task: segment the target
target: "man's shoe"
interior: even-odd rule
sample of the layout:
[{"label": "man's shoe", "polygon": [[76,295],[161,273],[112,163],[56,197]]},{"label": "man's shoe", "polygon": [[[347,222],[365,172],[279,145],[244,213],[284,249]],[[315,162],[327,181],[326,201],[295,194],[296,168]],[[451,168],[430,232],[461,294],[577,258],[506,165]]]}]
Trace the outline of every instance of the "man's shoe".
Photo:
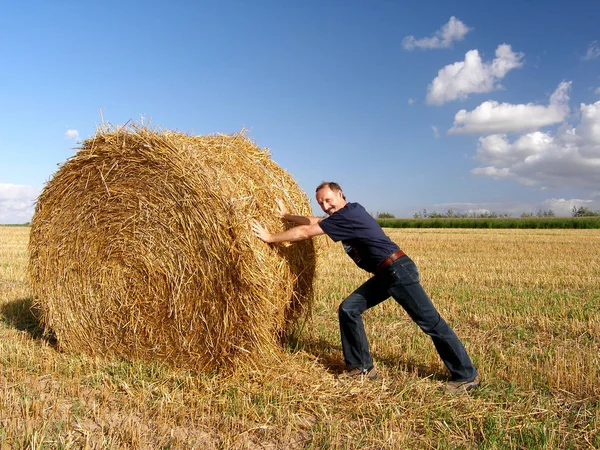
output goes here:
[{"label": "man's shoe", "polygon": [[445,389],[447,393],[454,394],[458,394],[465,393],[474,389],[478,388],[480,385],[480,378],[478,374],[473,380],[469,381],[451,381],[447,383]]},{"label": "man's shoe", "polygon": [[343,379],[347,380],[354,379],[358,379],[362,380],[367,379],[373,381],[377,379],[377,373],[376,369],[373,365],[371,368],[355,368],[349,369],[345,371],[339,375],[339,379]]}]

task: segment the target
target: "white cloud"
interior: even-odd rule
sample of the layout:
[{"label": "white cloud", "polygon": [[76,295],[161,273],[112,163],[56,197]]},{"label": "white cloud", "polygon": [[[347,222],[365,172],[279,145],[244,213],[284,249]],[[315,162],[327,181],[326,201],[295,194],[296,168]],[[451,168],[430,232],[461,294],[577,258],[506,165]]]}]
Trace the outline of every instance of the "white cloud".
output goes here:
[{"label": "white cloud", "polygon": [[600,45],[598,41],[594,41],[589,44],[586,54],[583,58],[583,60],[589,61],[597,58],[600,57]]},{"label": "white cloud", "polygon": [[551,96],[548,106],[530,104],[519,104],[499,103],[495,101],[486,101],[470,112],[461,109],[455,116],[454,125],[448,133],[483,134],[531,131],[546,126],[563,122],[569,112],[569,92],[572,82],[562,82]]},{"label": "white cloud", "polygon": [[576,208],[585,207],[583,206],[590,208],[594,204],[593,200],[579,199],[575,199],[551,198],[543,201],[540,209],[545,210],[552,210],[558,216],[571,216],[574,207]]},{"label": "white cloud", "polygon": [[434,135],[434,136],[436,139],[439,138],[439,133],[437,127],[432,125],[431,127],[433,131]]},{"label": "white cloud", "polygon": [[581,104],[580,108],[581,114],[581,121],[580,125],[577,129],[576,137],[579,137],[581,142],[581,152],[584,156],[600,158],[600,101],[590,105]]},{"label": "white cloud", "polygon": [[72,129],[68,129],[65,133],[65,138],[73,140],[78,140],[79,138],[79,134],[78,130]]},{"label": "white cloud", "polygon": [[[408,99],[408,104],[411,105],[415,103],[415,100],[411,98]],[[600,91],[600,88],[599,89]]]},{"label": "white cloud", "polygon": [[495,179],[513,179],[524,185],[540,185],[546,188],[577,187],[593,190],[600,190],[600,101],[590,105],[580,104],[581,122],[575,127],[565,123],[555,133],[538,131],[523,135],[511,142],[505,134],[496,134],[480,138],[476,158],[486,166],[472,169],[472,174],[489,176]]},{"label": "white cloud", "polygon": [[34,209],[34,204],[40,192],[39,188],[31,186],[0,183],[0,223],[5,224],[12,224],[30,222]]},{"label": "white cloud", "polygon": [[524,54],[513,52],[510,45],[502,44],[496,48],[496,58],[491,62],[483,63],[478,51],[472,50],[466,53],[464,61],[457,62],[446,66],[439,71],[437,76],[428,87],[427,104],[441,104],[458,99],[465,99],[470,93],[486,93],[502,87],[497,83],[511,70],[522,67]]},{"label": "white cloud", "polygon": [[427,49],[432,49],[447,48],[451,47],[454,42],[463,40],[466,35],[471,29],[458,19],[456,17],[452,16],[447,24],[443,25],[441,29],[435,32],[432,37],[417,39],[411,35],[404,38],[402,42],[403,46],[406,50],[413,50],[414,48]]},{"label": "white cloud", "polygon": [[594,92],[596,93],[594,94],[600,94],[600,87],[599,87],[597,88],[596,88]]}]

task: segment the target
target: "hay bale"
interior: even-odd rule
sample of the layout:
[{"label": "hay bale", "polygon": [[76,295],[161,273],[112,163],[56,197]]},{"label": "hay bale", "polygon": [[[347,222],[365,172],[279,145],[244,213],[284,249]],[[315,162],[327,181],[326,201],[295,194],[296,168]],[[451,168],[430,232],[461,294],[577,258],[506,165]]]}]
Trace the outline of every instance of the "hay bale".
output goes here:
[{"label": "hay bale", "polygon": [[315,244],[311,240],[288,245],[268,246],[251,234],[251,219],[258,219],[272,230],[282,231],[286,225],[275,213],[274,197],[279,197],[297,214],[310,215],[310,201],[289,175],[270,159],[269,153],[253,144],[243,133],[231,135],[191,136],[175,132],[158,132],[142,127],[99,129],[94,137],[85,141],[78,153],[61,166],[39,196],[31,226],[29,275],[41,323],[55,334],[60,347],[68,351],[117,356],[132,360],[160,360],[191,369],[232,369],[279,354],[281,339],[293,331],[312,303],[312,284],[316,261]]}]

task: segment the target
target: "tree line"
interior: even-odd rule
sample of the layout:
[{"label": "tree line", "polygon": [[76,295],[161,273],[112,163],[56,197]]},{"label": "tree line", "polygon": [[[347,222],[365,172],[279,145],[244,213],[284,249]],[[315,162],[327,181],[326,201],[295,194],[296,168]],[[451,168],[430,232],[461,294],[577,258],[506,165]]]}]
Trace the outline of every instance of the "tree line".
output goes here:
[{"label": "tree line", "polygon": [[[414,213],[413,218],[419,219],[460,218],[482,218],[486,219],[503,218],[508,218],[513,216],[508,213],[500,213],[484,211],[485,212],[462,212],[449,209],[444,213],[435,211],[430,212],[425,209],[421,211]],[[580,207],[574,206],[571,213],[571,217],[600,217],[600,210],[595,211],[586,207]],[[537,213],[529,212],[525,212],[520,215],[521,218],[529,218],[538,217],[543,218],[556,217],[555,212],[551,209],[546,210],[540,209]],[[378,219],[393,219],[396,217],[393,214],[385,212],[378,212],[375,217]]]}]

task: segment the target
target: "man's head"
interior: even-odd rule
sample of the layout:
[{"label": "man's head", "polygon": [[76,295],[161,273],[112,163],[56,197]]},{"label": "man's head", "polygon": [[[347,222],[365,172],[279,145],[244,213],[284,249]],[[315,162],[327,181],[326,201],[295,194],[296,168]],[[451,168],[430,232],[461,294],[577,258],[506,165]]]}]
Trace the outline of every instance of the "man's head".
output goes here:
[{"label": "man's head", "polygon": [[326,214],[331,215],[345,206],[347,202],[342,190],[338,183],[332,182],[322,182],[316,189],[316,199],[321,208]]}]

